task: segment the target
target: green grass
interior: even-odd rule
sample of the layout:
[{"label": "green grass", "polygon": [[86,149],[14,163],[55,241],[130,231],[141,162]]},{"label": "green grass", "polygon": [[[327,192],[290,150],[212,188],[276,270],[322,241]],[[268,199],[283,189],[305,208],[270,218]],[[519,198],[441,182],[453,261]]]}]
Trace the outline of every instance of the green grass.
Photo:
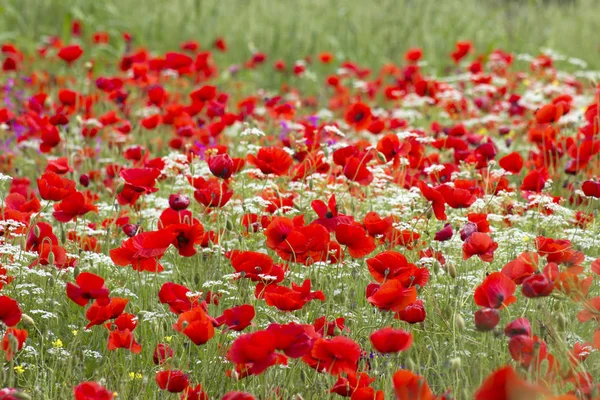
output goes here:
[{"label": "green grass", "polygon": [[450,64],[448,55],[456,40],[472,40],[477,50],[485,54],[496,47],[516,52],[538,53],[541,47],[550,47],[569,56],[581,58],[595,65],[600,65],[599,40],[597,34],[600,29],[600,9],[595,0],[578,0],[575,5],[561,5],[559,1],[524,0],[520,1],[492,0],[380,0],[372,2],[357,0],[230,0],[214,1],[192,0],[146,0],[142,1],[120,0],[89,1],[75,0],[5,0],[0,7],[0,41],[11,41],[32,46],[39,41],[40,35],[61,35],[64,40],[69,40],[70,22],[74,19],[80,20],[88,34],[96,30],[105,30],[118,37],[124,29],[134,34],[136,44],[146,46],[152,51],[163,51],[174,48],[184,40],[194,39],[208,47],[217,35],[225,37],[231,48],[229,61],[239,62],[241,54],[250,54],[254,48],[266,52],[272,60],[279,58],[292,61],[320,51],[332,51],[342,59],[348,59],[370,67],[377,67],[386,62],[399,62],[408,47],[421,46],[427,59],[439,67]]}]

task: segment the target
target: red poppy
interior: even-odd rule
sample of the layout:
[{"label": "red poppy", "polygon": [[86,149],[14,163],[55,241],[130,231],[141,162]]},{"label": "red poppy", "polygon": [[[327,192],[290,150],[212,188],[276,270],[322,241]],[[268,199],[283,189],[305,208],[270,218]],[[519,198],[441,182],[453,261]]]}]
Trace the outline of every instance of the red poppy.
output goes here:
[{"label": "red poppy", "polygon": [[531,325],[528,319],[524,318],[525,317],[520,317],[511,322],[505,326],[504,333],[506,336],[511,337],[519,335],[531,336],[532,334]]},{"label": "red poppy", "polygon": [[294,311],[303,308],[306,303],[313,300],[325,301],[325,297],[322,291],[311,292],[311,283],[310,279],[305,280],[301,286],[292,283],[292,289],[275,284],[267,285],[261,284],[257,285],[256,290],[257,298],[264,298],[268,306],[273,306],[282,311]]},{"label": "red poppy", "polygon": [[180,211],[176,211],[172,208],[168,208],[163,211],[159,219],[159,229],[165,228],[176,235],[171,244],[176,248],[181,256],[190,257],[196,254],[195,245],[201,244],[204,234],[204,229],[201,223],[196,219],[192,217],[192,213],[186,210]]},{"label": "red poppy", "polygon": [[69,64],[71,64],[75,61],[80,58],[83,53],[83,49],[78,45],[70,45],[61,48],[57,54],[59,58],[60,58]]},{"label": "red poppy", "polygon": [[[28,332],[24,329],[20,329],[9,327],[4,334],[2,341],[2,348],[6,354],[6,360],[10,362],[13,358],[16,352],[21,350],[28,336]],[[0,399],[2,398],[0,395]]]},{"label": "red poppy", "polygon": [[188,311],[198,304],[197,298],[190,296],[191,292],[186,286],[181,285],[170,282],[166,282],[161,287],[158,294],[159,300],[162,304],[168,304],[172,313],[179,314]]},{"label": "red poppy", "polygon": [[390,310],[396,313],[400,312],[408,306],[416,301],[417,292],[414,286],[407,288],[404,287],[401,281],[393,279],[386,281],[377,287],[375,287],[373,291],[366,296],[369,303],[384,311]]},{"label": "red poppy", "polygon": [[346,178],[350,180],[358,183],[365,186],[369,185],[374,179],[373,173],[367,168],[366,164],[368,161],[367,157],[360,157],[352,156],[347,159],[343,169],[343,173]]},{"label": "red poppy", "polygon": [[88,330],[91,326],[104,324],[108,320],[117,318],[118,316],[122,314],[129,300],[115,297],[116,298],[111,298],[108,304],[101,303],[97,300],[90,306],[86,312],[86,317],[90,322],[85,326]]},{"label": "red poppy", "polygon": [[507,171],[515,174],[519,174],[523,167],[524,162],[522,156],[517,152],[513,152],[503,157],[499,160],[499,164],[503,169]]},{"label": "red poppy", "polygon": [[407,350],[411,347],[413,340],[412,333],[399,329],[394,329],[389,327],[387,328],[383,328],[373,332],[370,336],[371,343],[372,343],[375,350],[381,353],[394,353]]},{"label": "red poppy", "polygon": [[187,336],[194,344],[199,345],[204,344],[214,336],[214,327],[211,319],[201,307],[195,307],[190,310],[180,314],[177,323],[172,326],[177,331],[182,333]]},{"label": "red poppy", "polygon": [[86,306],[91,299],[97,299],[100,304],[108,304],[109,291],[104,284],[104,279],[90,272],[81,272],[76,278],[77,285],[67,281],[66,290],[67,295],[72,301],[81,306]]},{"label": "red poppy", "polygon": [[159,343],[156,347],[153,353],[153,362],[157,365],[161,365],[166,362],[169,358],[173,357],[174,353],[173,349],[169,346],[167,344]]},{"label": "red poppy", "polygon": [[242,367],[244,372],[253,375],[259,375],[269,367],[283,361],[275,352],[275,348],[277,341],[275,336],[271,332],[265,331],[259,331],[242,335],[235,339],[227,353],[227,358],[235,364]]},{"label": "red poppy", "polygon": [[236,331],[241,331],[250,326],[251,322],[255,315],[255,310],[253,306],[248,304],[243,304],[245,305],[238,306],[225,310],[222,315],[216,318],[216,326],[220,326],[224,324],[230,329]]},{"label": "red poppy", "polygon": [[41,177],[37,179],[37,182],[41,198],[45,200],[59,201],[76,192],[76,186],[75,182],[69,179],[64,178],[53,172],[49,171],[44,173]]},{"label": "red poppy", "polygon": [[455,51],[451,54],[452,60],[453,58],[454,62],[458,64],[472,49],[472,43],[468,41],[460,41],[456,42],[456,47]]},{"label": "red poppy", "polygon": [[220,181],[216,178],[213,178],[205,180],[201,178],[199,179],[195,179],[194,185],[196,189],[194,193],[194,198],[206,207],[219,208],[227,204],[233,195],[233,190],[230,190],[229,185],[225,182]]},{"label": "red poppy", "polygon": [[328,231],[321,225],[315,224],[304,226],[301,220],[294,221],[290,219],[282,217],[275,217],[271,222],[265,231],[267,238],[266,244],[268,248],[274,249],[281,258],[285,260],[299,263],[310,264],[313,262],[322,260],[326,255],[327,248],[330,241],[330,236]]},{"label": "red poppy", "polygon": [[407,370],[398,370],[393,376],[393,384],[397,400],[434,400],[435,398],[425,378],[415,374],[411,371]]},{"label": "red poppy", "polygon": [[169,230],[164,229],[157,231],[140,233],[135,236],[128,239],[122,243],[121,247],[110,250],[110,256],[113,262],[119,266],[126,266],[131,265],[134,270],[139,271],[160,272],[164,270],[159,261],[175,238],[176,234]]},{"label": "red poppy", "polygon": [[120,205],[133,204],[138,200],[141,195],[151,193],[158,191],[158,188],[155,187],[156,179],[160,176],[161,172],[155,168],[131,168],[129,169],[123,169],[118,173],[125,181],[123,188],[117,195],[117,199]]},{"label": "red poppy", "polygon": [[7,296],[0,296],[0,320],[5,324],[10,327],[17,325],[20,320],[22,316],[22,312],[17,301]]},{"label": "red poppy", "polygon": [[316,363],[315,368],[319,371],[323,371],[335,376],[345,373],[355,373],[358,365],[358,361],[361,354],[361,349],[359,345],[351,339],[343,336],[337,336],[330,339],[321,338],[316,340],[311,351],[310,355],[312,359],[311,361]]},{"label": "red poppy", "polygon": [[520,187],[520,190],[527,191],[540,192],[544,189],[545,185],[549,178],[549,171],[545,168],[541,168],[532,170],[526,175]]},{"label": "red poppy", "polygon": [[224,179],[229,179],[234,171],[234,165],[233,161],[229,155],[225,153],[226,154],[220,154],[214,155],[208,158],[207,162],[210,170],[212,174],[219,178]]},{"label": "red poppy", "polygon": [[447,204],[452,208],[468,208],[476,201],[476,197],[473,195],[472,191],[462,188],[452,187],[446,184],[436,186],[436,190],[441,193],[446,204]]},{"label": "red poppy", "polygon": [[132,332],[128,329],[123,330],[117,330],[111,331],[109,336],[107,350],[115,350],[120,348],[129,349],[132,353],[136,354],[141,353],[142,347],[135,339]]},{"label": "red poppy", "polygon": [[439,231],[435,233],[434,238],[434,240],[439,241],[446,241],[451,239],[453,235],[453,232],[452,225],[448,223],[446,223],[443,228]]},{"label": "red poppy", "polygon": [[487,276],[481,285],[477,287],[474,293],[474,299],[476,304],[481,307],[492,308],[502,308],[516,302],[516,298],[514,295],[516,288],[516,284],[509,278],[501,272],[494,272]]},{"label": "red poppy", "polygon": [[283,280],[283,269],[279,266],[275,265],[271,257],[266,254],[257,252],[235,250],[227,254],[227,256],[230,260],[231,264],[235,271],[245,278],[249,279],[256,282],[263,281],[271,281],[274,277],[277,282]]},{"label": "red poppy", "polygon": [[293,163],[292,157],[282,148],[272,146],[270,147],[261,147],[255,156],[249,153],[247,157],[248,161],[260,169],[263,174],[272,174],[280,176],[286,175]]},{"label": "red poppy", "polygon": [[522,252],[516,259],[509,262],[503,267],[501,272],[513,280],[517,285],[520,284],[537,270],[539,257],[537,253],[533,252]]},{"label": "red poppy", "polygon": [[522,283],[522,292],[525,297],[532,298],[542,297],[549,296],[552,292],[554,288],[554,284],[545,274],[539,273],[535,273],[525,279]]},{"label": "red poppy", "polygon": [[89,197],[80,192],[73,192],[61,200],[60,203],[55,203],[53,215],[56,220],[60,222],[68,222],[74,219],[78,216],[82,216],[90,212],[97,212],[97,207],[93,204],[91,202]]},{"label": "red poppy", "polygon": [[310,325],[298,324],[293,322],[288,324],[282,325],[273,323],[268,326],[266,331],[272,333],[276,341],[275,345],[275,349],[282,351],[287,356],[293,358],[298,358],[303,356],[310,352],[313,346],[315,340],[322,336]]},{"label": "red poppy", "polygon": [[498,310],[494,308],[483,308],[476,311],[474,315],[475,326],[478,330],[483,331],[487,331],[491,330],[496,327],[500,320],[500,318]]},{"label": "red poppy", "polygon": [[311,203],[311,207],[319,217],[319,218],[312,222],[323,226],[330,232],[335,231],[337,226],[341,224],[351,224],[354,219],[353,217],[339,213],[336,200],[335,195],[331,195],[326,205],[322,200],[313,200]]},{"label": "red poppy", "polygon": [[364,229],[359,224],[348,224],[342,223],[335,228],[336,238],[340,245],[345,245],[350,255],[354,258],[361,258],[371,253],[376,247],[373,237],[368,236]]},{"label": "red poppy", "polygon": [[184,391],[188,387],[189,383],[189,379],[188,375],[179,370],[166,370],[157,372],[155,379],[160,389],[165,390],[172,393],[179,393]]},{"label": "red poppy", "polygon": [[558,122],[561,116],[565,114],[565,103],[560,102],[557,104],[547,104],[538,109],[535,113],[535,119],[538,124],[544,124]]},{"label": "red poppy", "polygon": [[366,129],[371,123],[372,115],[370,107],[363,103],[358,102],[350,105],[346,110],[344,118],[346,122],[356,130],[358,131]]},{"label": "red poppy", "polygon": [[74,387],[74,400],[112,400],[114,397],[113,392],[108,390],[98,383],[96,382],[84,382]]},{"label": "red poppy", "polygon": [[404,321],[411,324],[419,323],[424,321],[426,317],[426,311],[423,304],[423,301],[419,299],[411,304],[407,305],[405,309],[397,313],[393,318]]},{"label": "red poppy", "polygon": [[466,260],[470,258],[474,255],[477,255],[482,261],[489,262],[493,261],[495,251],[498,247],[498,243],[493,241],[487,234],[478,232],[471,234],[464,243],[462,248],[463,252],[463,259]]},{"label": "red poppy", "polygon": [[530,398],[537,398],[540,393],[540,390],[524,381],[519,377],[511,366],[507,366],[496,370],[487,377],[476,392],[474,398],[476,400],[508,400]]},{"label": "red poppy", "polygon": [[548,355],[546,343],[541,339],[536,336],[517,335],[510,338],[509,343],[509,351],[513,359],[527,369],[534,360],[537,366]]},{"label": "red poppy", "polygon": [[422,181],[419,182],[419,187],[423,195],[427,200],[432,202],[432,207],[435,215],[438,220],[446,220],[447,218],[445,211],[445,202],[444,197],[441,192],[436,189],[432,188]]},{"label": "red poppy", "polygon": [[581,188],[585,195],[597,198],[600,198],[600,182],[593,181],[591,180],[587,180],[582,184]]},{"label": "red poppy", "polygon": [[408,262],[405,256],[398,252],[394,251],[385,251],[367,260],[367,264],[369,271],[375,280],[381,283],[387,280],[395,279],[400,281],[404,287],[409,287],[413,282],[417,274],[418,276],[418,268],[413,264]]},{"label": "red poppy", "polygon": [[326,316],[322,316],[314,321],[312,325],[317,333],[321,336],[335,336],[341,332],[345,329],[345,318],[340,317],[328,322]]}]

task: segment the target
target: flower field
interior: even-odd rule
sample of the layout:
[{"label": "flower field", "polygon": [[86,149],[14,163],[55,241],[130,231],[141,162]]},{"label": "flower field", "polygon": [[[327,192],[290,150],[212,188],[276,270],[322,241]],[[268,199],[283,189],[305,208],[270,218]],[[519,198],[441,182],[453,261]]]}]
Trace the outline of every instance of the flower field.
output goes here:
[{"label": "flower field", "polygon": [[5,41],[0,49],[0,149],[0,399],[203,399],[381,399],[571,400],[600,399],[600,265],[598,209],[600,194],[600,75],[583,61],[546,48],[532,55],[507,48],[478,49],[470,40],[460,40],[445,50],[447,67],[441,73],[421,47],[410,48],[398,62],[385,62],[374,67],[321,48],[286,61],[255,48],[249,55],[232,53],[226,36],[181,43],[165,51],[152,50],[131,34],[96,31],[74,19],[68,25],[70,40],[49,36],[32,48]]}]

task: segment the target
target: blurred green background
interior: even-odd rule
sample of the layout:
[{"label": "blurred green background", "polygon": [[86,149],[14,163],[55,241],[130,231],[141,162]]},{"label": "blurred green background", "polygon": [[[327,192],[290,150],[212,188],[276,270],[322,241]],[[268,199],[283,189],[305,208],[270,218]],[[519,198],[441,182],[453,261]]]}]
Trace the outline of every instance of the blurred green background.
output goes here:
[{"label": "blurred green background", "polygon": [[83,23],[84,33],[88,35],[99,29],[112,33],[115,50],[121,50],[120,32],[127,31],[134,35],[135,43],[156,51],[173,49],[184,40],[194,39],[208,47],[217,36],[224,36],[231,50],[230,58],[237,62],[255,49],[266,52],[272,60],[276,58],[292,61],[323,50],[332,51],[341,58],[350,59],[367,66],[377,66],[389,61],[398,62],[407,48],[417,46],[424,48],[426,59],[432,62],[450,64],[449,55],[456,40],[473,40],[477,52],[486,52],[495,48],[538,55],[540,47],[549,47],[568,56],[583,58],[593,68],[600,66],[600,0],[266,0],[2,0],[0,4],[0,42],[12,41],[24,46],[35,46],[43,35],[60,35],[65,40],[69,40],[71,20],[78,19]]}]

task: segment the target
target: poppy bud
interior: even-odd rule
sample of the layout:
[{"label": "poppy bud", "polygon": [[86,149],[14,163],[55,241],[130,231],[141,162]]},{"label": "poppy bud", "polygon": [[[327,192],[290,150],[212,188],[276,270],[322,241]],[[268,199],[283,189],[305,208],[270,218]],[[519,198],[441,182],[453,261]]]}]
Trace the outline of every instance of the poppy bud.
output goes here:
[{"label": "poppy bud", "polygon": [[153,362],[157,365],[162,364],[169,358],[173,357],[174,353],[173,349],[167,345],[162,343],[158,343],[156,347],[153,354]]},{"label": "poppy bud", "polygon": [[54,253],[51,251],[48,255],[48,264],[50,265],[54,265],[55,259]]},{"label": "poppy bud", "polygon": [[461,367],[461,359],[460,357],[456,357],[451,359],[450,358],[449,362],[451,369],[456,370],[460,369]]},{"label": "poppy bud", "polygon": [[116,187],[115,193],[118,194],[119,194],[124,190],[125,184],[126,183],[122,182]]},{"label": "poppy bud", "polygon": [[34,233],[36,237],[39,237],[41,233],[39,226],[39,225],[36,224],[34,228]]},{"label": "poppy bud", "polygon": [[476,224],[472,222],[469,222],[460,230],[461,240],[465,241],[466,240],[474,233],[478,231],[477,228],[477,224]]},{"label": "poppy bud", "polygon": [[82,174],[79,179],[79,182],[82,186],[87,187],[89,186],[90,180],[89,176],[86,174]]},{"label": "poppy bud", "polygon": [[476,328],[481,331],[488,331],[493,329],[498,324],[500,319],[498,310],[491,308],[482,308],[475,312],[474,319]]},{"label": "poppy bud", "polygon": [[134,224],[125,224],[124,226],[123,224],[122,230],[128,237],[132,237],[136,235],[138,231],[139,227],[138,225]]},{"label": "poppy bud", "polygon": [[454,263],[450,262],[448,262],[447,265],[448,274],[453,278],[455,279],[457,276],[457,271],[455,266]]},{"label": "poppy bud", "polygon": [[406,362],[406,366],[408,370],[414,370],[416,367],[416,365],[412,358],[409,357]]},{"label": "poppy bud", "polygon": [[19,391],[15,392],[17,393],[11,393],[10,397],[8,398],[13,398],[17,400],[31,400],[31,398],[27,393]]},{"label": "poppy bud", "polygon": [[35,323],[33,319],[28,315],[24,313],[22,315],[22,322],[27,326],[35,326]]},{"label": "poppy bud", "polygon": [[463,331],[465,328],[465,323],[464,319],[460,313],[456,313],[454,317],[456,326],[457,327],[459,331]]},{"label": "poppy bud", "polygon": [[563,313],[560,313],[558,314],[557,323],[559,330],[563,330],[566,328],[567,324],[567,319]]},{"label": "poppy bud", "polygon": [[173,210],[178,211],[184,210],[187,209],[190,203],[190,200],[188,196],[179,194],[173,194],[169,196],[169,205]]},{"label": "poppy bud", "polygon": [[224,179],[229,179],[233,173],[234,169],[234,164],[232,158],[227,154],[217,154],[209,158],[207,162],[210,170],[212,174],[219,178]]},{"label": "poppy bud", "polygon": [[522,288],[522,292],[525,297],[531,298],[544,297],[550,295],[554,287],[553,282],[549,279],[542,273],[537,273],[532,275],[523,281]]},{"label": "poppy bud", "polygon": [[434,240],[439,241],[446,241],[451,239],[453,235],[452,225],[448,223],[444,225],[444,226],[440,231],[436,232],[435,237],[434,235]]},{"label": "poppy bud", "polygon": [[385,163],[387,161],[385,155],[383,153],[379,152],[377,152],[377,158],[383,163]]},{"label": "poppy bud", "polygon": [[76,265],[74,269],[74,278],[76,279],[80,272],[80,270],[79,265]]}]

